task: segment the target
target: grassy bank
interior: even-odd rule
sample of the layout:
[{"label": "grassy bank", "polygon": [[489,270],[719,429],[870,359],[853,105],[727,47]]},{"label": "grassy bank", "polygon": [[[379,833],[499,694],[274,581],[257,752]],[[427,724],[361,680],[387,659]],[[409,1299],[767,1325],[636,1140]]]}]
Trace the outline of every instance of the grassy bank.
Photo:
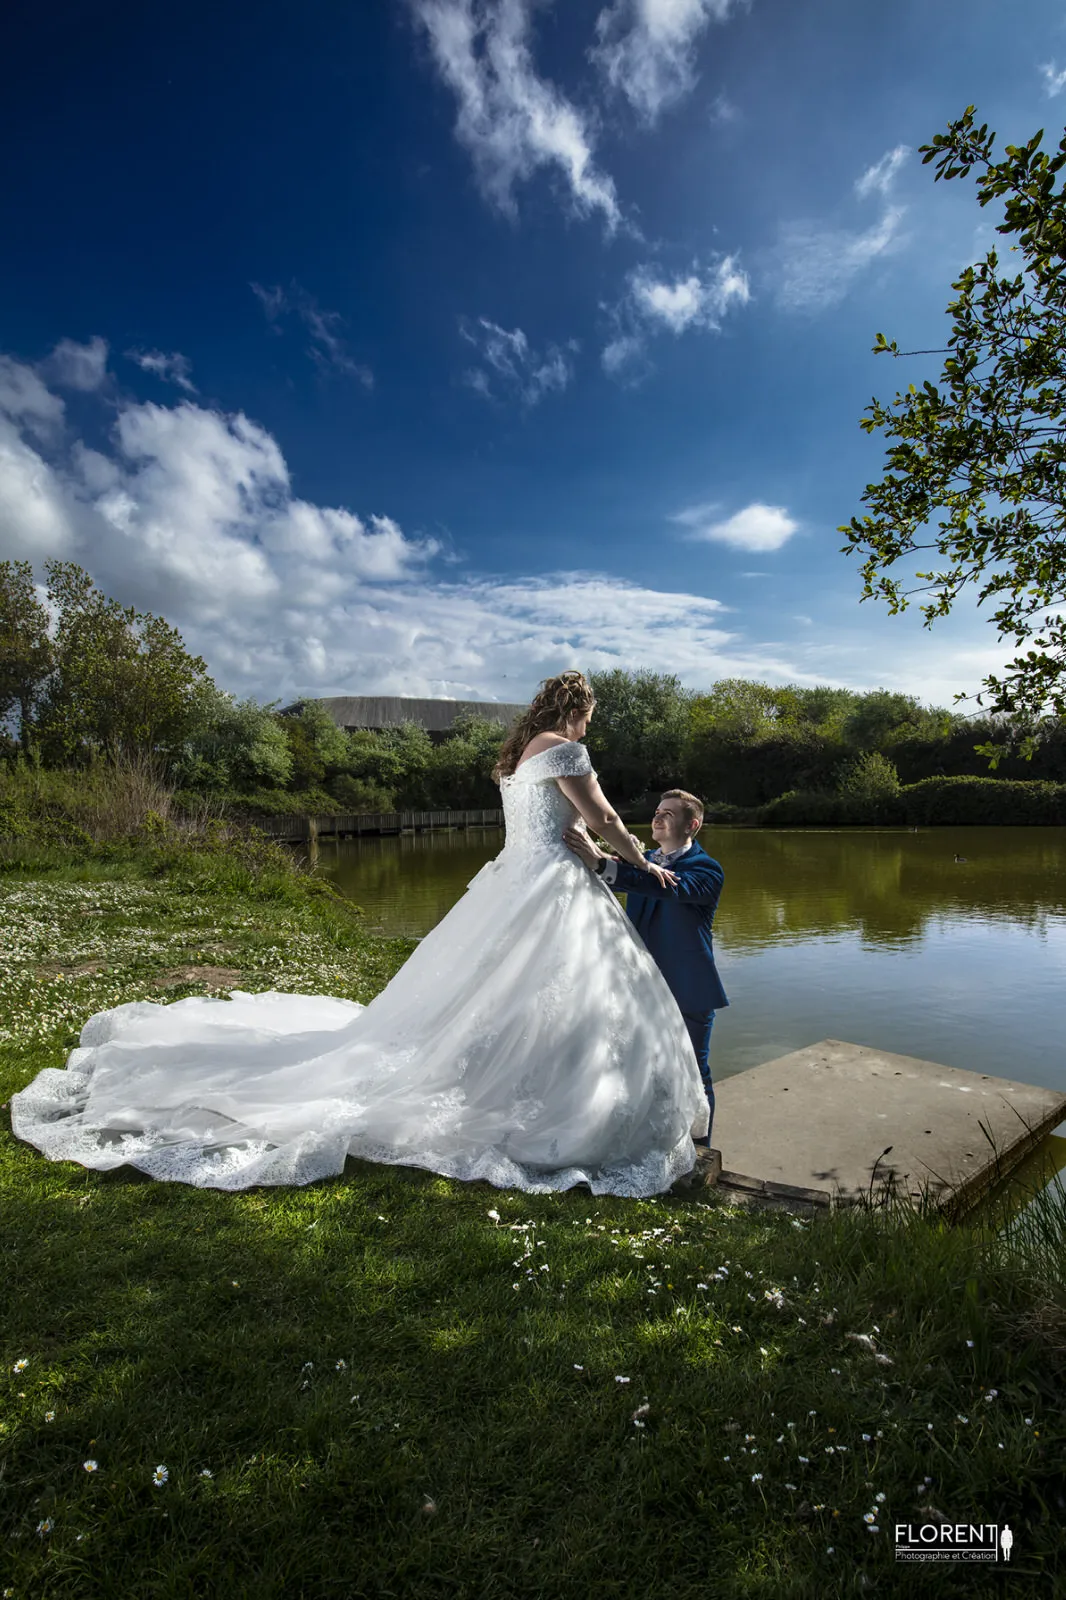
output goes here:
[{"label": "grassy bank", "polygon": [[[1065,1506],[1062,1389],[1066,1372],[1061,1233],[1052,1217],[1028,1243],[885,1212],[818,1217],[748,1214],[703,1199],[642,1202],[521,1196],[353,1162],[342,1179],[306,1189],[224,1195],[48,1163],[12,1139],[5,1109],[0,1137],[0,1247],[5,1298],[0,1338],[0,1595],[32,1597],[490,1597],[803,1596],[998,1592],[995,1575],[978,1567],[895,1567],[892,1524],[933,1518],[1009,1521],[1015,1533],[1010,1589],[1019,1594],[1051,1594]],[[88,1013],[119,1001],[275,985],[370,999],[411,947],[366,936],[356,915],[274,858],[147,841],[68,856],[57,845],[27,844],[0,875],[0,1100],[63,1056]]]}]

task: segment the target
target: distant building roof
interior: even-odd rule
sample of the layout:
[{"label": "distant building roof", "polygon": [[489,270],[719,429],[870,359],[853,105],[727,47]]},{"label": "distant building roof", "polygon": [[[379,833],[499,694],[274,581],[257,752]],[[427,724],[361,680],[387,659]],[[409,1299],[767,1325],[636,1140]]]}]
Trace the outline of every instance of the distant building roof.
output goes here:
[{"label": "distant building roof", "polygon": [[420,724],[430,733],[444,734],[450,731],[456,719],[463,715],[472,715],[503,723],[507,728],[529,708],[527,703],[518,704],[461,700],[411,698],[395,696],[337,696],[303,700],[284,708],[283,714],[297,714],[305,704],[313,703],[322,707],[338,727],[349,730],[385,728],[409,721]]}]

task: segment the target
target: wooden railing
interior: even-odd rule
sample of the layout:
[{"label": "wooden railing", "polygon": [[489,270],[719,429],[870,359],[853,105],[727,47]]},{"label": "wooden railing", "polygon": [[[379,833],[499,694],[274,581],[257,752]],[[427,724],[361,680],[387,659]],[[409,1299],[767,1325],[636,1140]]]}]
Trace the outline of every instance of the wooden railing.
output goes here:
[{"label": "wooden railing", "polygon": [[460,811],[437,810],[379,813],[276,816],[254,819],[253,826],[272,837],[281,840],[305,840],[311,838],[398,834],[438,829],[481,827],[499,827],[503,825],[503,812],[499,809],[469,809]]}]

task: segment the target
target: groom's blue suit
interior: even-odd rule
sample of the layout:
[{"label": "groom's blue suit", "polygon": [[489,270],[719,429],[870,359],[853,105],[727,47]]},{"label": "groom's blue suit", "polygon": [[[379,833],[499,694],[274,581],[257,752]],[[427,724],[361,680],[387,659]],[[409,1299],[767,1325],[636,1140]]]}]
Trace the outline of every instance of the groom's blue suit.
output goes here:
[{"label": "groom's blue suit", "polygon": [[[678,879],[676,886],[664,886],[640,869],[622,861],[616,861],[611,888],[627,894],[627,912],[670,987],[688,1028],[708,1097],[713,1123],[714,1095],[708,1055],[715,1010],[729,1005],[714,960],[712,926],[724,879],[723,868],[693,840],[688,850],[667,863]],[[658,857],[658,850],[646,851],[646,860]]]}]

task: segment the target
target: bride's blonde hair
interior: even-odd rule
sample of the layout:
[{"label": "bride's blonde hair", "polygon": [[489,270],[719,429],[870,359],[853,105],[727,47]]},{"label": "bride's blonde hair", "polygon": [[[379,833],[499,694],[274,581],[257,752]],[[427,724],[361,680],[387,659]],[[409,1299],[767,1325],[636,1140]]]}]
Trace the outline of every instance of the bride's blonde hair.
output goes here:
[{"label": "bride's blonde hair", "polygon": [[527,711],[519,719],[502,744],[493,774],[496,782],[513,773],[524,748],[537,733],[560,730],[573,717],[589,714],[595,705],[595,697],[590,684],[580,671],[570,670],[543,682]]}]

